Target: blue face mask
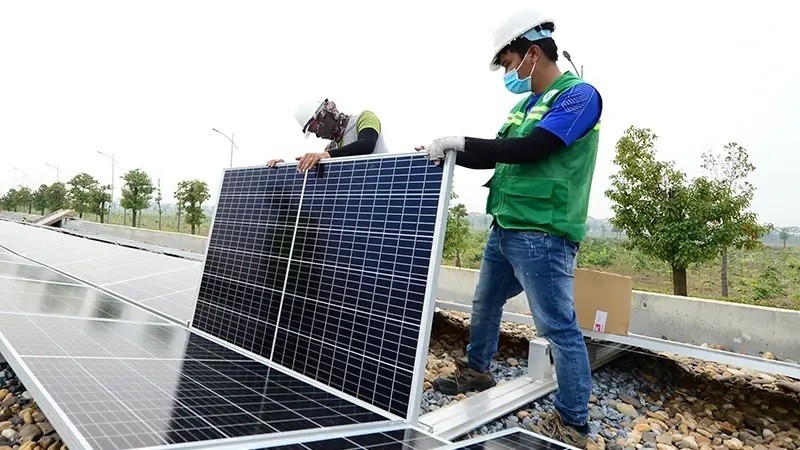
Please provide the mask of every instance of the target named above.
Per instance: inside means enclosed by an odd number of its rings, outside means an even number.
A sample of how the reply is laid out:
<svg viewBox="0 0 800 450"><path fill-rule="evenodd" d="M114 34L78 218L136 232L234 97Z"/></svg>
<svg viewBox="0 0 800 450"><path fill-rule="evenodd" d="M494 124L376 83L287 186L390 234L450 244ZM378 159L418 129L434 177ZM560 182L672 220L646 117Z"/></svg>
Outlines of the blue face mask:
<svg viewBox="0 0 800 450"><path fill-rule="evenodd" d="M531 83L532 73L536 63L534 62L530 75L524 79L519 79L518 69L521 67L528 55L526 54L519 66L505 74L504 81L506 88L511 92L517 94L522 94L531 92Z"/></svg>

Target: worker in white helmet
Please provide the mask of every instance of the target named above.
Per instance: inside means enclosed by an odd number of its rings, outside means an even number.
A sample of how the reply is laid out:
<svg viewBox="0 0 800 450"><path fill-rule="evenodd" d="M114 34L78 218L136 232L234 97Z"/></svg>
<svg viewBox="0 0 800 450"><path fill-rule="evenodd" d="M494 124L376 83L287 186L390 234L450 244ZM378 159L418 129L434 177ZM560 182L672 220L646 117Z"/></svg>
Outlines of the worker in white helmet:
<svg viewBox="0 0 800 450"><path fill-rule="evenodd" d="M485 186L489 188L486 213L493 215L493 223L483 255L479 279L474 295L467 357L458 363L458 370L451 376L434 380L433 387L448 395L486 389L496 384L489 367L498 348L500 322L505 302L522 292L526 294L538 334L550 342L558 386L555 401L556 412L545 418L534 420L534 430L578 447L585 447L588 430L588 405L591 392L591 372L586 345L576 319L573 295L574 269L580 242L584 239L590 192L597 153L602 100L595 88L570 72L561 72L557 65L558 53L552 34L555 29L554 21L535 10L525 10L511 15L494 32L494 49L489 66L490 70L504 69L505 89L524 96L512 109L493 140L459 136L443 137L417 150L427 150L430 159L439 162L447 152L453 152L458 165L474 169L494 169L494 175Z"/></svg>
<svg viewBox="0 0 800 450"><path fill-rule="evenodd" d="M298 171L302 172L314 167L321 159L349 156L386 153L387 149L381 133L381 124L377 116L372 111L364 111L358 115L348 115L338 111L334 102L328 99L308 101L300 105L295 113L295 117L306 137L313 133L319 138L331 141L322 152L310 152L296 158L298 162ZM283 162L282 158L268 161L268 166L273 167L278 163Z"/></svg>

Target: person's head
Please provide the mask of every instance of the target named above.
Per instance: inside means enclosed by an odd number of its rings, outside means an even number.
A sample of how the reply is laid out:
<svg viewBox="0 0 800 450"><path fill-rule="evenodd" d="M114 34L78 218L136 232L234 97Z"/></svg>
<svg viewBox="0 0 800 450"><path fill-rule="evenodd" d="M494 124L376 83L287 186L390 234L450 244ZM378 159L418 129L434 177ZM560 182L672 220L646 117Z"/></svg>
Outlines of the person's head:
<svg viewBox="0 0 800 450"><path fill-rule="evenodd" d="M334 102L330 100L326 99L324 100L310 101L303 104L296 110L295 116L307 138L310 133L315 134L318 138L332 140L337 140L341 138L347 121L347 115L338 111Z"/></svg>
<svg viewBox="0 0 800 450"><path fill-rule="evenodd" d="M546 88L546 86L537 86L537 81L541 80L549 84L553 80L545 80L538 75L552 71L558 59L558 50L555 42L552 37L555 27L554 21L534 10L526 10L514 14L504 21L494 32L495 53L490 64L490 70L504 69L505 73L504 80L507 88L513 93L525 93L533 90Z"/></svg>

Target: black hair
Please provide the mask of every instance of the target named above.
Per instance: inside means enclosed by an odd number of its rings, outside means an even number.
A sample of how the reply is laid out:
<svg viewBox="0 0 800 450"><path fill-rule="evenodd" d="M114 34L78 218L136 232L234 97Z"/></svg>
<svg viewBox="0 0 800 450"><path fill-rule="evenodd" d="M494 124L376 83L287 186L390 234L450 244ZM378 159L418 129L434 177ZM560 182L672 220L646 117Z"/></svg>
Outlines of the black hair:
<svg viewBox="0 0 800 450"><path fill-rule="evenodd" d="M555 41L550 37L540 39L532 41L524 37L519 37L511 42L499 52L495 59L494 63L500 65L500 55L508 52L512 52L523 58L531 46L535 45L540 48L547 59L555 63L558 59L558 50ZM552 32L556 29L553 22L546 22L534 28L537 31L547 30Z"/></svg>

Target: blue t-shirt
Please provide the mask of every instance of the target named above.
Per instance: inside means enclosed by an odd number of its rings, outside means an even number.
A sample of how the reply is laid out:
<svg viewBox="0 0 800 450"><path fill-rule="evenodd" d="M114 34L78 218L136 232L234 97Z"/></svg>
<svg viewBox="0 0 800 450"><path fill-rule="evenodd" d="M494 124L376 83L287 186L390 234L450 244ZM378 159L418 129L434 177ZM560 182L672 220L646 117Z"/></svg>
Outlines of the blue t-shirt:
<svg viewBox="0 0 800 450"><path fill-rule="evenodd" d="M550 109L536 125L556 135L568 146L581 137L588 133L599 121L602 110L602 100L597 90L588 83L581 83L566 90L552 103ZM540 96L532 96L526 107L526 112L532 108Z"/></svg>

